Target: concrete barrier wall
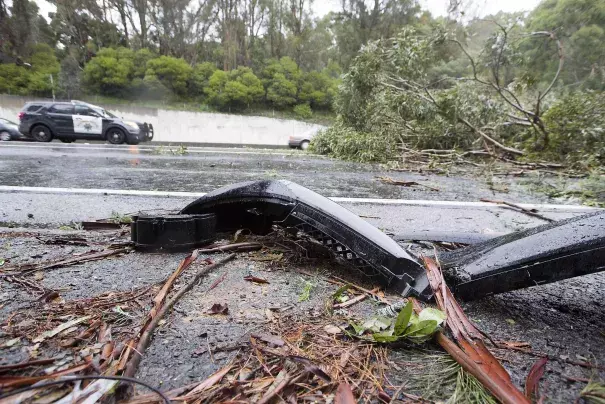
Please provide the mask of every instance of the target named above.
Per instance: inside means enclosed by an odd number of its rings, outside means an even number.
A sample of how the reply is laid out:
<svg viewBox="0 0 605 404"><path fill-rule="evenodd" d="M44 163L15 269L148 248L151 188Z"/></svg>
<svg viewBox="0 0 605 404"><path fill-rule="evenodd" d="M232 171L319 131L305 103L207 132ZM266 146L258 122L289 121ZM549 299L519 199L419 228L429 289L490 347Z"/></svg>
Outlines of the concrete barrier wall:
<svg viewBox="0 0 605 404"><path fill-rule="evenodd" d="M259 145L287 145L289 136L323 128L324 126L293 120L215 113L180 111L124 105L115 105L97 104L118 116L128 120L136 120L153 124L155 131L154 141L172 142L242 144ZM17 114L22 108L25 102L40 101L40 98L0 95L0 117L18 122Z"/></svg>

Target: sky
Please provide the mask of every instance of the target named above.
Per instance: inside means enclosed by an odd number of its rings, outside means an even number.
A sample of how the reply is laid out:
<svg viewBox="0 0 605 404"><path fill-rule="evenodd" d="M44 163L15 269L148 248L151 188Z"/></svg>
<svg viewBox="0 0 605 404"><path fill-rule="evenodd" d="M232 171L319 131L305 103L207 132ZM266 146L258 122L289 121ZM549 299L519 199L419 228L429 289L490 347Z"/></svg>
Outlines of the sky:
<svg viewBox="0 0 605 404"><path fill-rule="evenodd" d="M472 4L467 12L467 18L477 17L481 17L503 11L507 12L528 11L536 7L540 0L473 0ZM447 14L447 7L450 0L419 0L422 8L427 9L434 16L442 16ZM331 11L336 11L340 9L340 0L315 0L313 3L313 8L316 15L322 16ZM35 0L40 9L40 14L48 19L48 13L54 11L55 7L45 0Z"/></svg>

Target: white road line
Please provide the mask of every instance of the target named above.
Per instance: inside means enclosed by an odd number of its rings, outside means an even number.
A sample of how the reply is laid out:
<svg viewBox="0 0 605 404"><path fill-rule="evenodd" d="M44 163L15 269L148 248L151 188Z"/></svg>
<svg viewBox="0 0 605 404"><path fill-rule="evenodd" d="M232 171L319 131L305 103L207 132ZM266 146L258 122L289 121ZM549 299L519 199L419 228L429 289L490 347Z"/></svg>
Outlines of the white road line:
<svg viewBox="0 0 605 404"><path fill-rule="evenodd" d="M220 148L204 148L196 146L192 147L187 147L187 153L199 153L222 154L233 154L244 155L248 154L253 155L286 155L295 154L298 152L285 150L283 151L268 151L268 149L258 149L258 151L250 150L228 150ZM34 148L39 149L55 149L78 150L92 150L115 151L128 151L130 150L128 146L106 147L91 145L79 145L75 147L66 145L29 145L3 144L0 148L5 147L28 149ZM136 147L140 150L153 150L158 149L162 146L153 146L149 145L144 147L139 146L131 146ZM167 153L165 154L170 156L169 149L178 146L163 146ZM306 153L303 156L324 157Z"/></svg>
<svg viewBox="0 0 605 404"><path fill-rule="evenodd" d="M72 194L138 196L165 197L184 197L189 198L205 196L207 193L199 192L163 191L129 190L101 189L65 188L39 187L13 186L4 186L0 185L0 192L13 193ZM482 202L446 201L424 200L385 199L375 198L331 197L330 197L330 199L336 202L366 204L414 206L470 208L492 208L500 206L492 203ZM518 205L528 209L537 209L543 211L566 211L585 212L596 210L596 208L586 206L574 205L532 204L520 204Z"/></svg>

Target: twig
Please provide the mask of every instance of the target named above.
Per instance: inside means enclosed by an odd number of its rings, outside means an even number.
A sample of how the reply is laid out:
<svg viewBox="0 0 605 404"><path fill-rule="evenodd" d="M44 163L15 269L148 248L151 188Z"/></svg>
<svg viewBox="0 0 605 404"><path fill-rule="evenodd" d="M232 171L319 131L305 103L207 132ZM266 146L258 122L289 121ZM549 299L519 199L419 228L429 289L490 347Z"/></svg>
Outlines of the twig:
<svg viewBox="0 0 605 404"><path fill-rule="evenodd" d="M353 283L347 281L335 275L329 275L331 276L327 279L328 283L331 277L332 278L338 281L342 284L346 284L353 288L363 292L371 295L375 298L383 303L387 304L391 304L388 300L383 297L378 295L377 293L372 290L367 289Z"/></svg>
<svg viewBox="0 0 605 404"><path fill-rule="evenodd" d="M238 243L204 249L198 249L199 253L203 253L207 254L209 253L224 252L234 251L239 252L259 250L263 247L262 244L254 242L248 242L246 243Z"/></svg>
<svg viewBox="0 0 605 404"><path fill-rule="evenodd" d="M208 336L206 336L206 340L207 348L209 355L210 358L212 363L215 364L214 356L211 348L209 342Z"/></svg>
<svg viewBox="0 0 605 404"><path fill-rule="evenodd" d="M0 373L13 370L25 368L35 366L40 366L50 364L52 363L57 359L51 358L47 359L43 359L26 362L16 363L18 364L6 365L0 366Z"/></svg>
<svg viewBox="0 0 605 404"><path fill-rule="evenodd" d="M480 201L490 203L506 205L506 206L514 208L523 213L549 222L554 222L555 220L547 217L540 214L534 209L528 209L516 204L510 202L499 200L492 200L484 198L481 198Z"/></svg>
<svg viewBox="0 0 605 404"><path fill-rule="evenodd" d="M137 345L132 357L129 362L123 375L130 377L134 376L137 370L143 354L150 342L152 336L160 321L173 306L190 290L198 283L203 276L215 269L222 266L235 257L235 254L231 254L215 264L212 264L202 268L190 282L179 290L174 297L167 302L156 314L140 337Z"/></svg>
<svg viewBox="0 0 605 404"><path fill-rule="evenodd" d="M595 369L605 371L605 366L601 366L587 362L575 361L568 359L563 359L556 355L551 355L543 352L537 351L533 351L529 349L521 347L517 347L503 344L496 341L495 346L496 348L501 349L511 350L535 357L547 357L551 361L555 361L572 365L586 368L591 369Z"/></svg>
<svg viewBox="0 0 605 404"><path fill-rule="evenodd" d="M587 383L591 382L590 381L590 379L586 378L575 377L566 375L562 375L566 380L574 382Z"/></svg>
<svg viewBox="0 0 605 404"><path fill-rule="evenodd" d="M124 248L113 250L106 250L99 252L91 252L84 255L64 259L57 261L48 262L37 264L32 267L30 267L17 274L0 274L0 276L6 276L13 275L24 276L36 271L56 268L79 264L91 261L100 260L112 256L128 252L131 249ZM19 265L3 268L3 272L19 269Z"/></svg>
<svg viewBox="0 0 605 404"><path fill-rule="evenodd" d="M342 303L338 303L333 306L335 308L345 308L353 305L364 300L370 295L374 296L380 289L379 288L375 288L372 290L368 292L370 293L366 294L362 294L357 296L356 297Z"/></svg>
<svg viewBox="0 0 605 404"><path fill-rule="evenodd" d="M286 387L291 384L297 383L298 381L302 380L304 376L308 373L304 371L299 374L295 376L290 377L284 380L271 391L265 394L256 404L264 404L268 403L271 399L277 395Z"/></svg>

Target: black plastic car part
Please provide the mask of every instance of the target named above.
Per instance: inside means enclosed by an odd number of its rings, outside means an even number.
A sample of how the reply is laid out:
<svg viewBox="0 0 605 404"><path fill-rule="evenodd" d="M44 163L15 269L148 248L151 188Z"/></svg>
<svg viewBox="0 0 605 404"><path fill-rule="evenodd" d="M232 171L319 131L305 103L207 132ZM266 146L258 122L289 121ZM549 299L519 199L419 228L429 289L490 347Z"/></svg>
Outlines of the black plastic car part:
<svg viewBox="0 0 605 404"><path fill-rule="evenodd" d="M425 270L419 262L399 246L394 240L353 213L332 201L308 189L288 181L279 180L275 181L261 181L241 183L221 188L202 197L182 209L181 214L195 215L212 213L216 215L216 231L231 231L244 228L258 234L264 234L270 231L273 225L280 226L291 232L301 233L321 243L366 275L378 278L405 296L416 296L425 300L432 296Z"/></svg>
<svg viewBox="0 0 605 404"><path fill-rule="evenodd" d="M456 296L469 300L484 296L552 282L605 270L605 212L599 211L585 215L494 238L490 240L447 253L440 256L440 263Z"/></svg>
<svg viewBox="0 0 605 404"><path fill-rule="evenodd" d="M296 234L301 233L321 243L366 275L378 278L403 295L429 299L432 295L424 267L390 237L338 204L306 188L288 181L279 180L240 183L218 189L191 203L178 214L161 216L145 215L135 217L132 226L132 239L138 247L153 248L187 248L212 242L215 233L247 229L257 234L266 234L276 225ZM484 296L542 284L605 270L605 211L598 212L489 239L491 235L461 239L457 233L458 242L477 243L458 250L440 255L439 259L449 284L456 295L468 300ZM452 239L452 234L424 234L412 231L400 236L405 239L434 238Z"/></svg>
<svg viewBox="0 0 605 404"><path fill-rule="evenodd" d="M422 231L408 230L404 232L392 235L392 238L396 241L415 241L442 242L464 244L475 244L486 241L505 234L506 233L489 233L467 232L439 231Z"/></svg>
<svg viewBox="0 0 605 404"><path fill-rule="evenodd" d="M211 243L215 239L216 233L216 216L211 213L198 215L184 215L180 214L170 215L152 215L148 214L144 215L134 216L131 225L131 239L137 248L176 250L190 248Z"/></svg>

